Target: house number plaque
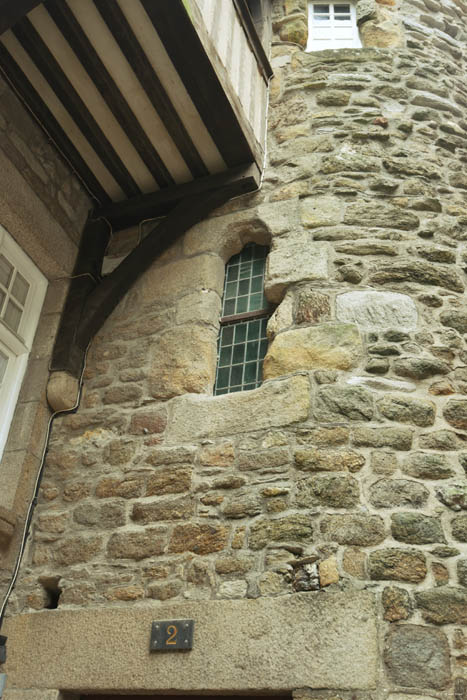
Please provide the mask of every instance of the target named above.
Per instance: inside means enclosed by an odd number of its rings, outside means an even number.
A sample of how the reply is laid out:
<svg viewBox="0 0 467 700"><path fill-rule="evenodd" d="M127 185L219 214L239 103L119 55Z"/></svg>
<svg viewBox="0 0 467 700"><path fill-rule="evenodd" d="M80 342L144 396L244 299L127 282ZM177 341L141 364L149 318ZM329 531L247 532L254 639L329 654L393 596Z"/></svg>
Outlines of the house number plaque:
<svg viewBox="0 0 467 700"><path fill-rule="evenodd" d="M194 620L186 619L180 620L156 621L152 622L150 642L150 651L180 651L192 649L193 643Z"/></svg>

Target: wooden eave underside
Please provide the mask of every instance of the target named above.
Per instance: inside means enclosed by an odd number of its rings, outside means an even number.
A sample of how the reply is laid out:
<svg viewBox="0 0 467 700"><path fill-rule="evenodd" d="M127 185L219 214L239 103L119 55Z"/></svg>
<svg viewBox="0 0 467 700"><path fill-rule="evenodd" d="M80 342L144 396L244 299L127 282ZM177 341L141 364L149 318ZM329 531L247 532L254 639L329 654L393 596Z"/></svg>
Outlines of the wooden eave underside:
<svg viewBox="0 0 467 700"><path fill-rule="evenodd" d="M180 200L174 193L179 187L207 183L210 190L216 177L250 163L261 164L261 147L252 137L221 82L181 0L47 0L41 3L30 0L0 0L0 70L82 181L96 203L97 209L112 217L112 206L116 205L115 225L119 228L132 223L131 217L119 217L121 203L131 202L133 212L146 210L150 203L152 213L157 213L157 202L161 203L161 214L168 210L168 203Z"/></svg>

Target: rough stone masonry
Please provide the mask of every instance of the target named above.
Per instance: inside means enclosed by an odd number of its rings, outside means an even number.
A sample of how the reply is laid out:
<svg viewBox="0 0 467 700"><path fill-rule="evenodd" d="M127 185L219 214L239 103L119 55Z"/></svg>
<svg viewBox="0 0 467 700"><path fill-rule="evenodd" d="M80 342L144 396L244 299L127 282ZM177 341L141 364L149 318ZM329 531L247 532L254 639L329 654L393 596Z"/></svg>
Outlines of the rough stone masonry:
<svg viewBox="0 0 467 700"><path fill-rule="evenodd" d="M275 0L273 8L273 78L270 103L268 161L262 190L235 200L187 233L133 288L92 343L80 411L55 423L33 538L12 609L16 613L47 608L52 583L60 592L59 609L142 605L144 601L233 599L306 595L365 589L378 595L381 675L371 698L467 700L467 385L466 308L467 173L466 2L462 0L359 0L357 9L364 48L306 53L307 22L305 0ZM268 325L269 341L261 389L213 398L217 338L225 262L249 241L270 245L265 291L277 307ZM136 231L115 237L113 255L122 256L136 243ZM325 689L301 692L304 697L331 697ZM351 697L370 698L366 691Z"/></svg>

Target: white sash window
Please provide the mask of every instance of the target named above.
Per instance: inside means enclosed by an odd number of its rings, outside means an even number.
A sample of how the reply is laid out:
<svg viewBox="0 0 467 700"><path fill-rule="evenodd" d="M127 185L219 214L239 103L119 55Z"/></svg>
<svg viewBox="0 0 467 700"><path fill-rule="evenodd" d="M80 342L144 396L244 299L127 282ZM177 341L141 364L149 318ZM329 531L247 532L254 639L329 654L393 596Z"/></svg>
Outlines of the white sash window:
<svg viewBox="0 0 467 700"><path fill-rule="evenodd" d="M27 364L28 356L31 348L47 286L47 280L17 244L4 228L0 225L0 458L3 451Z"/></svg>
<svg viewBox="0 0 467 700"><path fill-rule="evenodd" d="M316 3L312 2L308 4L309 20L309 31L307 51L316 51L325 49L358 48L362 46L359 35L356 19L356 5L351 3Z"/></svg>

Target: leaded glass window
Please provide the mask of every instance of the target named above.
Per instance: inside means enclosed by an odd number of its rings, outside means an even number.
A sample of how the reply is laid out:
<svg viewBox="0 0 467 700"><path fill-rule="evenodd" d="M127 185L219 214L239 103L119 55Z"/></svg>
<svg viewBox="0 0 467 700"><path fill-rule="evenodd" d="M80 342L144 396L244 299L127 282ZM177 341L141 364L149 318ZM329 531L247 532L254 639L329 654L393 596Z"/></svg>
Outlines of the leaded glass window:
<svg viewBox="0 0 467 700"><path fill-rule="evenodd" d="M218 345L218 362L214 392L217 395L253 389L261 385L263 360L268 346L266 331L267 323L271 311L264 293L264 274L268 247L249 244L241 252L230 259L226 267L221 324Z"/></svg>

